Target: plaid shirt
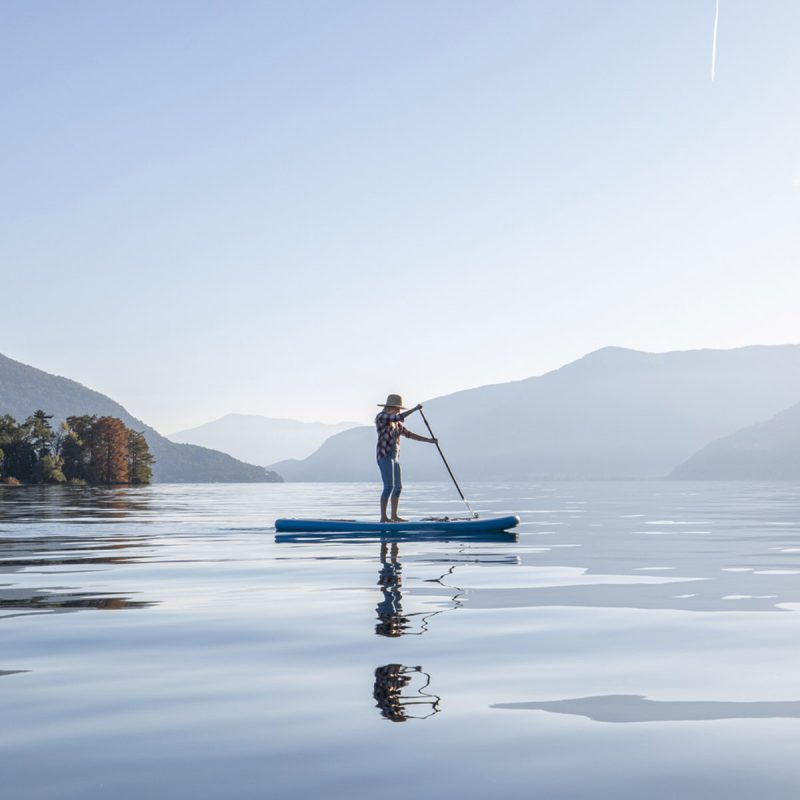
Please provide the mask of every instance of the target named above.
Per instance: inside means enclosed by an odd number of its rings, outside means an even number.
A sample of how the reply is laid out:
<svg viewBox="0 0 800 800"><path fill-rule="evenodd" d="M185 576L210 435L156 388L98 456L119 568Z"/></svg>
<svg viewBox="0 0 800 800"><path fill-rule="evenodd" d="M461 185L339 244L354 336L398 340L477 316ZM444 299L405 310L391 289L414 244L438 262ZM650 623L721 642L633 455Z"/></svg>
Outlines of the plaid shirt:
<svg viewBox="0 0 800 800"><path fill-rule="evenodd" d="M402 425L402 414L390 414L384 411L378 414L375 419L378 436L377 449L377 458L380 459L388 455L395 459L399 457L399 436L410 437L410 432Z"/></svg>

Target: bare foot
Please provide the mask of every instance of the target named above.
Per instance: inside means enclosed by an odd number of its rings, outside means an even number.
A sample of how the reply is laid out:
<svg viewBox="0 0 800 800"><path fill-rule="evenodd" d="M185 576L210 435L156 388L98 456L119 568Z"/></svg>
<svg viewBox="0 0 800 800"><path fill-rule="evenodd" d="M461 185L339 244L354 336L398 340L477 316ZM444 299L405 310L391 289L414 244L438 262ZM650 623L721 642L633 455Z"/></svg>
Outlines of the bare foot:
<svg viewBox="0 0 800 800"><path fill-rule="evenodd" d="M384 518L386 517L382 518L381 517L380 523L388 523L392 521L388 518Z"/></svg>
<svg viewBox="0 0 800 800"><path fill-rule="evenodd" d="M407 521L406 519L395 516L396 517L392 517L391 522L403 522Z"/></svg>

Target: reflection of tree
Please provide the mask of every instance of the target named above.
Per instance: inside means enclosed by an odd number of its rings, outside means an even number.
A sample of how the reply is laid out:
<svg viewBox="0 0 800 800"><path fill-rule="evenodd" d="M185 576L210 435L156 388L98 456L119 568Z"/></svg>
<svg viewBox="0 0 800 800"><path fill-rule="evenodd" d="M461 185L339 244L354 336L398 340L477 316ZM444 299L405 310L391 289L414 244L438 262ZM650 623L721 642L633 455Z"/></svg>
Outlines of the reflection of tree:
<svg viewBox="0 0 800 800"><path fill-rule="evenodd" d="M156 602L131 600L127 597L99 592L95 593L81 592L60 592L43 589L0 589L0 610L9 610L16 613L1 614L0 619L6 619L31 613L47 613L75 611L85 609L116 610L145 608L153 606Z"/></svg>
<svg viewBox="0 0 800 800"><path fill-rule="evenodd" d="M79 520L83 522L144 516L153 511L151 491L146 487L92 488L77 488L47 485L33 485L13 488L0 487L0 522L22 522L56 520ZM162 514L165 510L162 503L158 509Z"/></svg>
<svg viewBox="0 0 800 800"><path fill-rule="evenodd" d="M107 536L92 538L54 535L54 536L0 538L0 552L11 557L5 558L0 564L5 573L66 567L69 572L91 571L93 567L135 563L140 559L135 550L147 547L150 543L148 536ZM108 592L94 592L78 588L67 590L50 587L21 587L5 586L0 589L0 611L9 610L16 613L1 614L0 618L8 618L31 613L45 613L86 609L118 610L123 609L138 609L153 606L155 602L140 601Z"/></svg>
<svg viewBox="0 0 800 800"><path fill-rule="evenodd" d="M0 619L33 614L79 611L85 609L112 610L142 609L153 606L157 602L134 599L137 591L95 591L89 587L52 585L52 575L62 573L93 573L100 569L136 563L146 557L147 548L153 546L150 533L133 533L126 527L118 534L113 526L87 529L84 524L147 514L152 508L148 489L96 490L48 486L30 486L11 494L0 492L0 568L3 573L49 574L48 585L16 587L12 584L0 586ZM58 520L58 528L48 527L45 535L30 535L28 523L33 520L40 523ZM73 520L81 522L76 526L67 524Z"/></svg>
<svg viewBox="0 0 800 800"><path fill-rule="evenodd" d="M398 664L389 664L375 669L375 678L373 696L383 717L394 722L403 722L409 719L425 719L439 712L440 697L426 691L432 678L418 666L411 667ZM414 693L408 694L403 693L412 683L416 675L424 676L424 682ZM412 711L422 711L428 708L427 713L420 714L410 713Z"/></svg>

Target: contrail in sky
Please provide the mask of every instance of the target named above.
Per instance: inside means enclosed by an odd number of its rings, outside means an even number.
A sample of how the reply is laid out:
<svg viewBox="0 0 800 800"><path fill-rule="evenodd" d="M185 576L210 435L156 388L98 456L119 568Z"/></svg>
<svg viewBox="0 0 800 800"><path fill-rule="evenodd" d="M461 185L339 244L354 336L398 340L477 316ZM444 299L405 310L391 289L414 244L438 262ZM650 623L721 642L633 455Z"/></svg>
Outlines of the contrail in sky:
<svg viewBox="0 0 800 800"><path fill-rule="evenodd" d="M714 81L715 77L715 68L716 56L717 38L719 14L719 0L716 0L716 4L713 34L712 50L711 71L711 80Z"/></svg>

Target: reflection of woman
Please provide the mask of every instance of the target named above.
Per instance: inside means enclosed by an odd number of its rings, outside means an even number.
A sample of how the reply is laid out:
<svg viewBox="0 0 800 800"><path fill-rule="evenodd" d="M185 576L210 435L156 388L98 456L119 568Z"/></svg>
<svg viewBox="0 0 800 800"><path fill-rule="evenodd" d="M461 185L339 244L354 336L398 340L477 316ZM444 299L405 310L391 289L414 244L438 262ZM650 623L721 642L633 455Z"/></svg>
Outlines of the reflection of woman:
<svg viewBox="0 0 800 800"><path fill-rule="evenodd" d="M430 675L424 672L420 666L409 667L398 664L390 664L376 668L373 696L383 717L394 722L403 722L410 718L423 719L439 712L439 696L424 692L430 683ZM423 674L426 679L422 687L418 689L416 696L403 696L403 690L411 683L413 674ZM424 715L413 715L408 712L409 707L416 705L431 705L431 711Z"/></svg>
<svg viewBox="0 0 800 800"><path fill-rule="evenodd" d="M398 637L403 635L408 623L408 618L402 615L402 565L398 560L398 546L396 542L391 543L391 551L387 552L387 543L382 541L380 554L381 566L377 583L382 588L383 598L376 608L378 620L375 630L376 634L389 637Z"/></svg>
<svg viewBox="0 0 800 800"><path fill-rule="evenodd" d="M376 608L378 622L375 627L375 634L388 637L399 637L405 635L422 635L427 629L428 620L448 609L441 609L424 613L420 612L404 613L402 606L402 565L399 560L399 548L397 542L392 542L390 550L386 541L382 541L380 553L381 568L378 577L377 584L381 587L383 596ZM452 607L456 608L462 605L460 598L461 589L447 585L443 582L446 576L452 575L456 565L454 563L441 577L431 580L450 590L455 590L452 600ZM418 617L419 631L412 631L411 617Z"/></svg>
<svg viewBox="0 0 800 800"><path fill-rule="evenodd" d="M403 722L408 718L402 702L402 690L411 682L411 678L405 673L406 668L399 664L391 664L376 668L373 695L378 707L381 711L382 716L394 722Z"/></svg>

